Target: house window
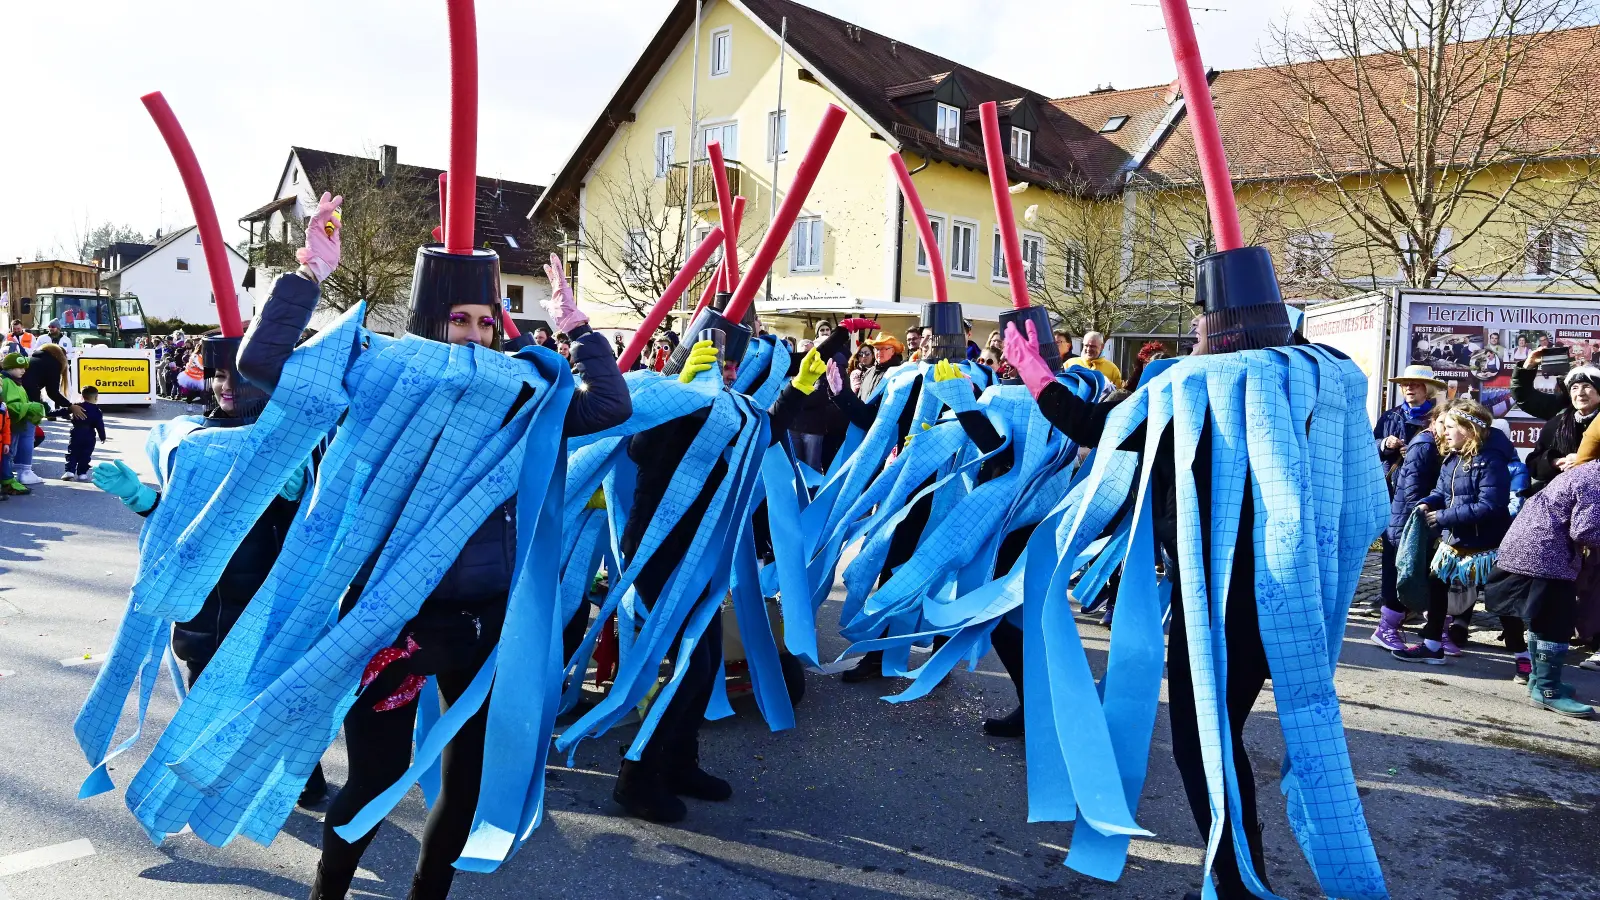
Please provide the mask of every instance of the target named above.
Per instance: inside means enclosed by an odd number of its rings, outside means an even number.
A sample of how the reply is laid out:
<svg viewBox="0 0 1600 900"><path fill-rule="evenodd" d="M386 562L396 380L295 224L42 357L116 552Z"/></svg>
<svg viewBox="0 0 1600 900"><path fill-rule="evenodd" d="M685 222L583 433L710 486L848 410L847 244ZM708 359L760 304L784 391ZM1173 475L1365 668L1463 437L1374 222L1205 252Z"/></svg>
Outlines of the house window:
<svg viewBox="0 0 1600 900"><path fill-rule="evenodd" d="M991 279L996 282L1009 283L1009 275L1004 250L1004 245L998 227L993 234L991 272Z"/></svg>
<svg viewBox="0 0 1600 900"><path fill-rule="evenodd" d="M949 269L952 276L971 279L975 277L976 261L975 241L977 227L976 222L953 220L950 229Z"/></svg>
<svg viewBox="0 0 1600 900"><path fill-rule="evenodd" d="M1585 253L1585 236L1578 227L1569 223L1559 223L1530 230L1527 275L1548 277L1570 275L1583 266Z"/></svg>
<svg viewBox="0 0 1600 900"><path fill-rule="evenodd" d="M649 248L647 235L643 230L627 232L623 255L624 279L631 284L642 284L645 280L645 273L649 257Z"/></svg>
<svg viewBox="0 0 1600 900"><path fill-rule="evenodd" d="M291 168L291 184L298 184L298 179L299 173L297 168Z"/></svg>
<svg viewBox="0 0 1600 900"><path fill-rule="evenodd" d="M736 121L710 125L703 127L696 142L696 159L708 159L708 147L711 142L719 142L725 159L738 160L738 125Z"/></svg>
<svg viewBox="0 0 1600 900"><path fill-rule="evenodd" d="M194 238L194 243L199 246L202 242L201 235L197 228Z"/></svg>
<svg viewBox="0 0 1600 900"><path fill-rule="evenodd" d="M960 142L961 122L961 110L957 107L941 103L937 106L937 134L944 143L951 146L959 146Z"/></svg>
<svg viewBox="0 0 1600 900"><path fill-rule="evenodd" d="M1431 277L1438 278L1445 276L1453 263L1452 257L1443 251L1451 245L1453 238L1453 230L1447 227L1440 229L1435 242L1435 249ZM1397 279L1402 280L1406 279L1406 270L1413 254L1413 247L1409 233L1398 234L1396 240L1400 253L1400 262L1396 275Z"/></svg>
<svg viewBox="0 0 1600 900"><path fill-rule="evenodd" d="M714 269L720 264L723 254L724 244L719 242L705 265L704 270L708 271ZM712 228L708 225L696 226L694 234L694 243L697 247L704 242L711 232Z"/></svg>
<svg viewBox="0 0 1600 900"><path fill-rule="evenodd" d="M790 272L821 272L823 225L821 218L816 216L808 216L799 218L791 238L790 257Z"/></svg>
<svg viewBox="0 0 1600 900"><path fill-rule="evenodd" d="M766 160L771 161L785 155L787 151L787 117L786 112L781 111L769 112L768 119Z"/></svg>
<svg viewBox="0 0 1600 900"><path fill-rule="evenodd" d="M1125 115L1119 115L1108 118L1098 132L1103 134L1117 132L1128 121L1129 117Z"/></svg>
<svg viewBox="0 0 1600 900"><path fill-rule="evenodd" d="M503 234L503 238L510 249L516 250L520 249L520 245L514 236L510 234Z"/></svg>
<svg viewBox="0 0 1600 900"><path fill-rule="evenodd" d="M1081 246L1074 244L1069 244L1063 248L1064 266L1064 280L1063 287L1068 294L1080 294L1083 289L1084 263L1084 256Z"/></svg>
<svg viewBox="0 0 1600 900"><path fill-rule="evenodd" d="M1021 248L1027 275L1027 284L1032 288L1042 288L1044 284L1044 239L1040 235L1024 233L1021 237Z"/></svg>
<svg viewBox="0 0 1600 900"><path fill-rule="evenodd" d="M1287 242L1288 279L1293 282L1310 282L1331 277L1333 273L1333 234L1314 232L1290 235Z"/></svg>
<svg viewBox="0 0 1600 900"><path fill-rule="evenodd" d="M1191 259L1198 260L1211 252L1208 239L1199 237L1190 237L1185 239L1184 243L1186 251Z"/></svg>
<svg viewBox="0 0 1600 900"><path fill-rule="evenodd" d="M711 36L710 59L710 77L719 77L728 75L731 71L731 28L725 27L713 31Z"/></svg>
<svg viewBox="0 0 1600 900"><path fill-rule="evenodd" d="M657 131L655 138L655 162L654 173L656 178L663 178L667 176L675 157L675 131L671 129Z"/></svg>
<svg viewBox="0 0 1600 900"><path fill-rule="evenodd" d="M1031 145L1032 135L1029 130L1013 127L1011 131L1011 156L1020 166L1029 167L1031 160Z"/></svg>
<svg viewBox="0 0 1600 900"><path fill-rule="evenodd" d="M522 285L509 285L507 288L507 309L510 313L517 314L523 312L524 289Z"/></svg>
<svg viewBox="0 0 1600 900"><path fill-rule="evenodd" d="M946 227L945 217L939 215L929 214L928 218L933 232L935 245L943 252ZM927 250L920 237L919 233L917 248L917 256L916 267L918 271L925 272L929 271L929 262Z"/></svg>
<svg viewBox="0 0 1600 900"><path fill-rule="evenodd" d="M179 257L176 261L176 270L182 272L186 272L190 270L190 262L189 258Z"/></svg>

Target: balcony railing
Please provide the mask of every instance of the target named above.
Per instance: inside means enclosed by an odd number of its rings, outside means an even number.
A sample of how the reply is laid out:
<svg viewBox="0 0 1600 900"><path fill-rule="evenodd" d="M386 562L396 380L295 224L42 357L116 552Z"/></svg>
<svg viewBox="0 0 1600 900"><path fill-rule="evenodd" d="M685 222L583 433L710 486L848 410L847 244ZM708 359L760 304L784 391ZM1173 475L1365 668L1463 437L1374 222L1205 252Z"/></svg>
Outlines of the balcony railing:
<svg viewBox="0 0 1600 900"><path fill-rule="evenodd" d="M694 162L694 194L693 207L697 209L716 205L717 201L715 184L711 161L705 159ZM689 168L687 163L675 163L670 168L667 179L667 201L671 206L683 207L687 185ZM726 159L725 164L731 196L742 196L742 166L736 161Z"/></svg>

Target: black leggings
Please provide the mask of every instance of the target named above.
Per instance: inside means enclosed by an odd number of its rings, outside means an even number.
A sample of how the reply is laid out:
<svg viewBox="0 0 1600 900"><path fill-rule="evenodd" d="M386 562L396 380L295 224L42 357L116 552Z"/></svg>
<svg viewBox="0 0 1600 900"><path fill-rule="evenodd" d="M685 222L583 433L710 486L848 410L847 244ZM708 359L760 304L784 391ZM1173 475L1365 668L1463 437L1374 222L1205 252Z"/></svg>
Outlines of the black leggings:
<svg viewBox="0 0 1600 900"><path fill-rule="evenodd" d="M1020 628L1003 618L997 624L990 637L992 647L1013 684L1020 706L1023 700L1023 633ZM1002 541L998 550L995 574L996 578L1006 575L1025 551L1035 526L1030 525L1011 532Z"/></svg>
<svg viewBox="0 0 1600 900"><path fill-rule="evenodd" d="M351 768L348 781L330 807L323 828L322 877L325 898L344 898L365 850L377 833L377 827L353 842L346 842L333 829L348 822L369 802L401 778L410 765L417 700L391 711L377 712L372 708L395 690L407 674L403 661L389 666L358 698L343 722ZM467 721L442 752L442 788L426 821L411 900L443 900L448 894L455 872L453 864L465 846L476 810L482 772L488 702ZM472 666L437 673L436 682L445 710L461 696L483 663L481 654Z"/></svg>
<svg viewBox="0 0 1600 900"><path fill-rule="evenodd" d="M698 739L722 660L722 622L719 610L711 618L710 622L691 653L687 671L659 721L641 756L641 764L659 772L698 764ZM665 567L645 566L634 584L640 600L651 609L665 586L671 570ZM668 657L675 665L683 633L681 629L674 641ZM681 559L681 553L674 553L671 558Z"/></svg>

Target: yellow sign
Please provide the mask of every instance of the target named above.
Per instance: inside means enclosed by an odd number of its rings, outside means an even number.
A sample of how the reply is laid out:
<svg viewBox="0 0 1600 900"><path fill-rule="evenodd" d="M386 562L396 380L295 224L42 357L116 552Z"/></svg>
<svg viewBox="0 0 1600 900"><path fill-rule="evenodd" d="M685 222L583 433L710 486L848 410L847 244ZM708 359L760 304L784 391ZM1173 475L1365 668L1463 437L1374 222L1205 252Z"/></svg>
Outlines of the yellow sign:
<svg viewBox="0 0 1600 900"><path fill-rule="evenodd" d="M102 395L119 394L146 395L150 393L151 365L148 359L79 357L76 361L78 391L93 385Z"/></svg>

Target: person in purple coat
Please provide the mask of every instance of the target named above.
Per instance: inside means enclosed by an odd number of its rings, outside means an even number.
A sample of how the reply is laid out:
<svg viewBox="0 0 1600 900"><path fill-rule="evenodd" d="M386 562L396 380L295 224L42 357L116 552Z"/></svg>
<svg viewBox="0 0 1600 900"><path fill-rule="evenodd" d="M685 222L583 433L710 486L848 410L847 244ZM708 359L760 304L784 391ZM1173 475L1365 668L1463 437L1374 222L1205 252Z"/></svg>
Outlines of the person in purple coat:
<svg viewBox="0 0 1600 900"><path fill-rule="evenodd" d="M1575 701L1560 677L1577 618L1576 581L1586 548L1600 550L1600 464L1586 463L1571 468L1553 478L1542 491L1530 498L1507 532L1485 591L1486 607L1493 613L1526 621L1533 653L1528 681L1530 702L1565 716L1587 718L1595 714L1592 706Z"/></svg>

